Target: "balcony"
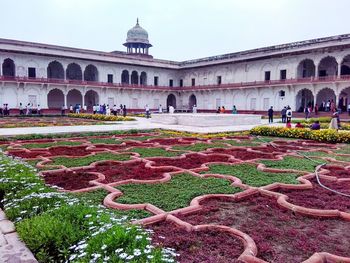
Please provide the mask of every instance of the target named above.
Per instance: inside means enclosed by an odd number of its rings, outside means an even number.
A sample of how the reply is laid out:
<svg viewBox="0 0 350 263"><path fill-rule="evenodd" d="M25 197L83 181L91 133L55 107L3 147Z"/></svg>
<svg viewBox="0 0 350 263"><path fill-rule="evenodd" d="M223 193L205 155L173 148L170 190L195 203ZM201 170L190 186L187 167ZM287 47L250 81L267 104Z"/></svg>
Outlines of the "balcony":
<svg viewBox="0 0 350 263"><path fill-rule="evenodd" d="M120 83L96 82L92 81L72 80L40 78L18 77L0 76L0 81L5 82L47 84L66 85L85 86L102 87L120 89L147 90L174 91L185 91L208 90L213 90L217 89L221 90L232 89L240 89L264 87L289 85L312 84L322 83L343 82L350 81L350 75L344 75L340 76L313 77L303 78L294 78L282 80L257 81L251 82L230 83L224 84L201 85L193 86L174 87L164 86L140 85Z"/></svg>

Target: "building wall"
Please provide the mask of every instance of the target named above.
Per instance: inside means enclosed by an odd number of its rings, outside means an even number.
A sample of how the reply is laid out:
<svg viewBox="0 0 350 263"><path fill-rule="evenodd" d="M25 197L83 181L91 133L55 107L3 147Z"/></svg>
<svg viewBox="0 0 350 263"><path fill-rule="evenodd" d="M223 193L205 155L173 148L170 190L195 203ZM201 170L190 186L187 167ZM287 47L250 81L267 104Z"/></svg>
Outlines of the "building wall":
<svg viewBox="0 0 350 263"><path fill-rule="evenodd" d="M0 85L0 104L8 103L11 108L18 108L19 104L35 103L40 104L43 109L48 107L48 95L51 90L58 89L64 94L64 101L66 105L70 90L78 90L82 97L82 104L86 103L85 94L90 90L94 90L98 95L98 104L125 104L128 108L143 109L147 103L151 108L157 108L161 103L165 108L168 95L172 94L176 96L177 108L189 108L189 99L192 94L196 96L198 109L207 110L214 110L219 106L224 106L229 110L235 105L238 110L265 110L271 106L278 110L289 104L295 111L300 107L301 101L299 94L301 90L306 89L310 91L316 104L317 98L322 101L328 97L332 97L332 91L337 101L341 95L343 90L350 86L350 81L344 81L340 83L318 84L300 84L258 87L241 89L233 88L225 90L213 88L206 90L190 92L186 91L178 92L174 87L174 92L166 91L133 90L126 88L110 88L97 85L89 85L83 86L71 84L33 84L2 81ZM221 65L215 65L197 68L174 70L155 67L148 67L137 65L126 65L115 63L108 63L75 59L34 55L9 53L0 52L0 58L1 64L7 57L14 61L16 69L16 76L24 77L28 76L28 67L36 67L36 78L47 78L47 67L51 61L60 61L65 71L70 63L75 63L81 66L82 73L89 64L96 66L98 73L98 81L107 83L107 74L113 74L113 83L120 83L122 70L128 70L130 77L133 70L137 70L139 77L142 71L147 72L147 84L152 86L155 75L159 77L158 86L169 86L169 79L173 79L175 86L179 86L180 79L184 79L184 86L191 86L193 77L196 85L217 85L217 76L221 76L222 84L260 81L264 81L265 71L271 71L271 80L280 80L280 70L287 70L286 79L298 78L298 66L304 59L311 59L318 69L322 63L322 59L333 56L338 68L328 71L332 74L340 74L340 66L344 58L350 54L350 50L341 50L328 53L316 52L311 52L301 55L291 55L280 58L274 58ZM280 97L280 91L284 91L286 96ZM0 75L2 75L2 67L0 67ZM350 95L346 94L349 98L350 103Z"/></svg>

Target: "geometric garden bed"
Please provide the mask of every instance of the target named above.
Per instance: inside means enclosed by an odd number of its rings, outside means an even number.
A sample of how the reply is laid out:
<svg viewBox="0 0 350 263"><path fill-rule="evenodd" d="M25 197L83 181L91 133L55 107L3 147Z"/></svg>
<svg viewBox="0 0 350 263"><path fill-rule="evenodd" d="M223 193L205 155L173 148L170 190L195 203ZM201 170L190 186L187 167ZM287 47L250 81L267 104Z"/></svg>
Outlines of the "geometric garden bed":
<svg viewBox="0 0 350 263"><path fill-rule="evenodd" d="M271 145L255 138L235 136L216 138L171 136L161 132L149 132L142 134L136 134L56 139L29 141L12 141L1 146L7 154L23 158L37 168L46 184L57 187L62 191L69 192L73 199L79 194L116 212L145 210L146 218L138 217L132 224L140 224L151 233L153 246L167 248L172 258L180 262L300 262L311 259L307 262L350 262L350 198L334 193L319 186L313 172L318 163L328 163L319 172L320 180L325 186L345 194L350 195L350 163L345 162L350 154L343 145L329 145L301 140L284 141L279 138ZM305 153L318 162L316 163L301 157L299 153ZM138 255L133 255L134 262L144 262L148 260L135 259ZM120 260L128 255L118 251ZM69 246L61 249L70 251Z"/></svg>

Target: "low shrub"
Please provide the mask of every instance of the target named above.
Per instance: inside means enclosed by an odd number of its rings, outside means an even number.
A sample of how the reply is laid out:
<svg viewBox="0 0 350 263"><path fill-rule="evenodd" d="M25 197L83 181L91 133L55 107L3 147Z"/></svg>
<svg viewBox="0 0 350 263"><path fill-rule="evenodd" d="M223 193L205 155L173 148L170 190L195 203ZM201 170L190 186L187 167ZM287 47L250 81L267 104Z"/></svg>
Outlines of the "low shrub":
<svg viewBox="0 0 350 263"><path fill-rule="evenodd" d="M328 129L315 130L311 130L306 128L302 129L296 128L272 127L263 126L259 126L254 128L250 130L250 134L255 135L269 136L278 137L283 137L303 139L308 139L322 142L335 143L350 143L350 132L344 131L339 131Z"/></svg>
<svg viewBox="0 0 350 263"><path fill-rule="evenodd" d="M75 113L72 113L68 114L68 117L77 118L91 119L105 121L134 121L135 119L130 117L126 117L110 115L96 114L91 114L81 113L77 114Z"/></svg>
<svg viewBox="0 0 350 263"><path fill-rule="evenodd" d="M174 261L174 253L162 248L152 246L149 233L138 226L129 224L129 216L144 218L145 214L126 211L117 211L105 208L98 203L104 193L98 192L81 196L67 193L61 193L45 185L41 178L36 175L35 170L29 165L0 154L0 192L4 193L3 203L5 212L9 219L15 222L16 229L19 235L40 262L122 262L126 261L139 262L164 262L168 259Z"/></svg>

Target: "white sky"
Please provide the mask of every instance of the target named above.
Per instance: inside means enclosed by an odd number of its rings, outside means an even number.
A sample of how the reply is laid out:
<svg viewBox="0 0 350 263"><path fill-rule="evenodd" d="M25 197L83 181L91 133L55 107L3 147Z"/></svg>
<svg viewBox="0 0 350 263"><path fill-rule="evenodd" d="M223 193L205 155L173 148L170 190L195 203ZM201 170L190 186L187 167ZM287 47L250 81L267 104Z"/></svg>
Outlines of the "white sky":
<svg viewBox="0 0 350 263"><path fill-rule="evenodd" d="M0 38L5 38L104 51L126 50L122 45L125 41L127 30L134 26L138 16L140 20L140 25L148 31L150 41L153 45L149 52L156 58L167 59L179 61L216 55L272 45L340 34L350 33L348 14L350 9L350 0L344 0L183 0L28 0L0 0L1 17Z"/></svg>

